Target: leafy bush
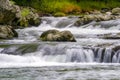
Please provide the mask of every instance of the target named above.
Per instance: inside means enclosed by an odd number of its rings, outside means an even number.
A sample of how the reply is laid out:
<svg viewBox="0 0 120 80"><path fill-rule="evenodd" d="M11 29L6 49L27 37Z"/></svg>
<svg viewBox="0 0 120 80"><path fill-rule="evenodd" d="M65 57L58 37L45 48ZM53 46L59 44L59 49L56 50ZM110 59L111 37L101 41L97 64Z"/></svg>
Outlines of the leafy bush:
<svg viewBox="0 0 120 80"><path fill-rule="evenodd" d="M14 1L18 4L24 6L30 6L37 9L39 11L41 11L47 13L51 13L53 14L57 12L62 12L68 14L74 13L73 14L83 11L84 13L84 11L88 11L96 9L101 10L99 9L106 8L110 8L119 7L120 5L120 0L12 0Z"/></svg>

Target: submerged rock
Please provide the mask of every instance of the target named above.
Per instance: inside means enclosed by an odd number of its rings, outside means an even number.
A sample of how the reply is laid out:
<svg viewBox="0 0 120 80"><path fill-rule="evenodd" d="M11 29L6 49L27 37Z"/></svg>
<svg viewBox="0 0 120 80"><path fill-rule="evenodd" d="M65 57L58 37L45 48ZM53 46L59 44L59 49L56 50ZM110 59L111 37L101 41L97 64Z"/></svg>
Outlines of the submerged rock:
<svg viewBox="0 0 120 80"><path fill-rule="evenodd" d="M49 30L44 32L43 32L40 37L41 40L44 41L63 41L64 42L65 41L76 42L76 41L73 35L70 31L61 31L61 32L57 30Z"/></svg>
<svg viewBox="0 0 120 80"><path fill-rule="evenodd" d="M10 39L14 37L18 37L18 35L16 31L10 26L6 25L0 25L0 39Z"/></svg>
<svg viewBox="0 0 120 80"><path fill-rule="evenodd" d="M3 49L1 52L2 54L6 54L17 55L23 55L28 53L35 52L37 49L39 45L37 44L25 44L23 45L19 45L21 46L16 45L12 45L8 47Z"/></svg>

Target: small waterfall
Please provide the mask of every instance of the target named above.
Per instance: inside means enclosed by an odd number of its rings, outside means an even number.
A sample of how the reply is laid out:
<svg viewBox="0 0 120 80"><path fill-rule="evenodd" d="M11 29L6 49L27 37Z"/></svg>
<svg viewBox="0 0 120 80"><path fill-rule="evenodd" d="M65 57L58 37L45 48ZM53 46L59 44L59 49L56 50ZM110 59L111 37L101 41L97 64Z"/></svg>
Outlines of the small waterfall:
<svg viewBox="0 0 120 80"><path fill-rule="evenodd" d="M93 62L94 60L94 54L92 50L85 50L81 48L79 49L68 49L66 53L67 53L66 57L67 55L67 59L65 59L69 62Z"/></svg>
<svg viewBox="0 0 120 80"><path fill-rule="evenodd" d="M16 55L29 56L31 55L35 57L39 57L40 59L41 60L49 62L63 62L61 63L73 62L82 63L80 62L89 63L93 62L102 63L120 63L120 49L118 48L119 49L115 51L115 49L110 47L105 48L95 47L85 47L78 45L72 45L72 46L68 44L44 44L46 45L42 44L38 45L39 44L34 44L30 45L26 44L27 45L15 46L14 46L6 48L0 52L1 54Z"/></svg>
<svg viewBox="0 0 120 80"><path fill-rule="evenodd" d="M49 62L55 64L63 63L67 64L74 63L120 63L120 45L119 47L120 39L120 19L107 21L102 21L98 22L94 21L85 25L77 26L74 25L75 23L79 18L77 17L41 17L42 22L38 27L34 27L34 26L22 29L16 29L17 33L18 31L19 36L18 38L7 40L1 40L0 43L0 64L6 63L3 65L7 66L7 64L12 65L19 65L19 66L27 64L30 65L36 64L34 65L40 65L49 64ZM67 42L44 42L39 39L40 36L45 30L55 29L60 31L69 30L74 36L77 42L73 43ZM5 45L10 45L8 46L3 46Z"/></svg>

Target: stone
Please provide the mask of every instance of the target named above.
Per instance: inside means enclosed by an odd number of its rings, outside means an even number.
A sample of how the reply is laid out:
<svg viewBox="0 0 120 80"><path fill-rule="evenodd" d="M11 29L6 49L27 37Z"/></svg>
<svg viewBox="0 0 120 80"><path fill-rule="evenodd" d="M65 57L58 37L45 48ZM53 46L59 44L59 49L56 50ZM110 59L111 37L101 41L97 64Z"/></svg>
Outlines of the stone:
<svg viewBox="0 0 120 80"><path fill-rule="evenodd" d="M112 10L112 14L116 15L120 15L120 8L118 6L117 8L113 8Z"/></svg>
<svg viewBox="0 0 120 80"><path fill-rule="evenodd" d="M40 24L40 20L39 16L36 12L35 9L28 7L24 7L12 4L11 4L9 0L0 0L0 5L1 3L0 8L0 24L5 24L15 26L26 26L24 27L33 26L38 26Z"/></svg>
<svg viewBox="0 0 120 80"><path fill-rule="evenodd" d="M57 30L50 30L43 32L40 37L41 40L44 41L60 41L58 42L62 41L64 42L68 41L72 42L76 42L76 41L73 35L70 31L61 31L61 32Z"/></svg>
<svg viewBox="0 0 120 80"><path fill-rule="evenodd" d="M24 27L31 26L38 26L39 25L41 21L38 14L37 14L33 8L27 7L26 8L22 7L21 8L21 12L25 14L26 14L24 17L21 13L21 17L20 15L18 23L20 26L26 26ZM25 9L26 10L28 11L27 14L26 13Z"/></svg>
<svg viewBox="0 0 120 80"><path fill-rule="evenodd" d="M12 13L12 8L9 2L9 0L0 0L0 24L12 24L12 22L15 18L15 14L16 15L13 11Z"/></svg>
<svg viewBox="0 0 120 80"><path fill-rule="evenodd" d="M18 37L18 34L17 33L11 26L7 25L0 25L0 39L10 39L16 37Z"/></svg>

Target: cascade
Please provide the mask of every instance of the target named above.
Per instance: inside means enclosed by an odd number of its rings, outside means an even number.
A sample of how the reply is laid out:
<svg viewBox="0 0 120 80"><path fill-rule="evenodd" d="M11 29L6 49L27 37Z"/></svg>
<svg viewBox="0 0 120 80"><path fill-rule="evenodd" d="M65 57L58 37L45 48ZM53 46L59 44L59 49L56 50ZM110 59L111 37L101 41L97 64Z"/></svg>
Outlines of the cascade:
<svg viewBox="0 0 120 80"><path fill-rule="evenodd" d="M80 18L76 17L42 17L42 23L37 27L32 26L32 27L21 29L16 29L17 33L18 31L19 36L20 37L8 40L1 40L0 43L0 64L4 64L5 67L7 65L12 66L16 65L22 66L26 65L29 66L34 65L34 66L38 65L59 64L66 63L63 65L73 63L120 63L120 50L119 46L120 40L120 19L113 20L107 21L96 22L94 21L88 24L83 25L79 26L75 26L74 23ZM39 39L40 36L45 30L56 29L60 31L68 30L73 34L77 41L78 42L44 42Z"/></svg>
<svg viewBox="0 0 120 80"><path fill-rule="evenodd" d="M114 49L110 47L108 48L92 47L85 47L78 45L73 45L67 44L61 43L63 44L53 44L55 45L51 44L43 45L39 44L41 45L35 44L29 45L29 44L18 46L11 46L7 48L1 49L0 55L2 54L11 55L26 56L26 55L28 56L33 55L33 56L41 58L41 60L47 61L60 62L65 62L63 63L71 62L75 62L82 63L80 62L84 63L82 62L91 63L89 62L105 63L119 63L120 61L120 57L119 52L120 54L120 49L119 49L115 51L114 50Z"/></svg>

